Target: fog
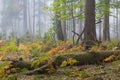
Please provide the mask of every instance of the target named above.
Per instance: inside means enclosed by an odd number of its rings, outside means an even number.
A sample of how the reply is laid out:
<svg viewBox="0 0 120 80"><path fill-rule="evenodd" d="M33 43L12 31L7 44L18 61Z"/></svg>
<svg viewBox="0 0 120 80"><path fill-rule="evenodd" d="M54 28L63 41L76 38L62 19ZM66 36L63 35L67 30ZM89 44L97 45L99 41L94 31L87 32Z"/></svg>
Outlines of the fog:
<svg viewBox="0 0 120 80"><path fill-rule="evenodd" d="M53 0L0 0L0 31L0 38L5 36L7 38L11 36L13 36L19 38L27 34L34 36L40 34L38 35L43 36L45 35L45 31L46 33L50 27L53 27L53 13L52 15L50 10L45 9L51 5ZM118 31L116 27L118 21L116 17L117 16L119 17L119 14L117 15L115 9L111 9L110 24L110 29L111 37L115 38L117 35L116 36L116 31ZM80 32L80 26L84 27L84 21L81 22L83 22L82 26L79 21L80 20L76 21L76 32ZM97 24L96 27L97 31L97 35L99 35L99 24ZM71 37L72 32L69 30L66 32L69 34L68 37L69 39L69 35ZM101 25L103 29L103 22L104 22L103 20L101 24ZM70 23L69 21L68 23ZM119 23L118 24L119 26ZM119 29L120 31L120 28Z"/></svg>
<svg viewBox="0 0 120 80"><path fill-rule="evenodd" d="M0 0L0 6L1 4L0 9L0 33L2 37L3 35L8 37L12 35L17 36L15 37L20 37L26 34L27 33L29 33L31 35L37 35L38 29L41 34L41 36L44 36L44 33L48 31L47 30L51 27L52 27L52 23L50 11L44 9L44 8L49 6L51 4L51 0L25 0L26 1L22 0ZM35 1L35 3L33 2ZM28 4L25 4L26 3Z"/></svg>

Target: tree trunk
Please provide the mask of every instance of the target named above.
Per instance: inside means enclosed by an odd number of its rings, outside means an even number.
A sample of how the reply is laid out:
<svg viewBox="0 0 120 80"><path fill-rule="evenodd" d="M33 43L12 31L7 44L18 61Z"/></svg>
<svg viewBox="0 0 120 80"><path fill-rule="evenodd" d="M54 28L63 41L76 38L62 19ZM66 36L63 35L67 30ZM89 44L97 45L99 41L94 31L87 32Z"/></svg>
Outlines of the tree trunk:
<svg viewBox="0 0 120 80"><path fill-rule="evenodd" d="M39 36L43 36L41 35L42 31L42 26L43 26L41 22L41 9L40 11L41 5L41 1L38 0L38 24L37 22L39 29Z"/></svg>
<svg viewBox="0 0 120 80"><path fill-rule="evenodd" d="M58 20L59 16L56 15L56 31L57 29L56 33L57 31L57 36L58 40L60 40L64 41L64 36L62 31L61 20Z"/></svg>
<svg viewBox="0 0 120 80"><path fill-rule="evenodd" d="M29 33L33 34L32 33L32 29L31 24L31 19L30 6L30 2L28 2L28 13L29 25Z"/></svg>
<svg viewBox="0 0 120 80"><path fill-rule="evenodd" d="M27 0L24 0L23 5L24 5L23 16L23 21L24 31L25 35L28 31L28 30L27 26L28 28L27 23Z"/></svg>
<svg viewBox="0 0 120 80"><path fill-rule="evenodd" d="M118 41L119 38L119 12L117 7L116 10L116 18L117 16L116 21L116 37Z"/></svg>
<svg viewBox="0 0 120 80"><path fill-rule="evenodd" d="M35 34L35 0L33 0L33 37Z"/></svg>
<svg viewBox="0 0 120 80"><path fill-rule="evenodd" d="M73 27L73 31L76 32L76 26L75 22L74 13L73 6L74 2L71 2L71 13L73 14L71 14L73 26L71 27ZM73 45L75 45L75 34L73 34Z"/></svg>
<svg viewBox="0 0 120 80"><path fill-rule="evenodd" d="M58 40L60 40L64 41L65 40L64 37L62 29L61 20L59 20L60 16L59 17L60 13L61 12L55 12L55 17L56 29L57 36ZM59 3L57 6L54 7L56 7L60 5ZM56 1L57 0L55 0L55 1Z"/></svg>
<svg viewBox="0 0 120 80"><path fill-rule="evenodd" d="M67 20L63 20L63 25L62 30L63 28L64 39L67 40L67 34L66 30L67 26ZM63 5L67 6L66 5L66 1L64 1ZM65 16L66 14L66 8L63 13L64 13Z"/></svg>
<svg viewBox="0 0 120 80"><path fill-rule="evenodd" d="M95 0L86 0L86 4L85 8L86 6L85 13L85 26L84 37L84 41L96 41L97 40L96 37L96 33L95 20Z"/></svg>
<svg viewBox="0 0 120 80"><path fill-rule="evenodd" d="M64 39L67 40L67 36L66 27L66 20L64 20L63 23L63 28L62 26L64 37Z"/></svg>
<svg viewBox="0 0 120 80"><path fill-rule="evenodd" d="M109 22L109 15L110 7L109 9L110 3L109 5L109 0L105 0L105 2L106 8L104 9L108 10L104 17L104 21L103 34L103 40L106 41L110 41L110 35Z"/></svg>
<svg viewBox="0 0 120 80"><path fill-rule="evenodd" d="M99 41L103 40L101 39L102 31L102 22L100 22L99 25ZM101 8L100 10L99 8L99 14L103 13L102 12ZM103 20L101 19L100 17L99 21ZM101 0L98 1L100 2Z"/></svg>

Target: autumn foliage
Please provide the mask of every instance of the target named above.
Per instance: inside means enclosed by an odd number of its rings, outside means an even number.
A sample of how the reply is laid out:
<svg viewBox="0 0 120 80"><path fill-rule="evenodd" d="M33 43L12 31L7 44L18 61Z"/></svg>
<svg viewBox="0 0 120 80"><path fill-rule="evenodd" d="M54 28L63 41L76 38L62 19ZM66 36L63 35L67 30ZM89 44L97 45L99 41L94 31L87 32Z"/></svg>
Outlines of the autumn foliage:
<svg viewBox="0 0 120 80"><path fill-rule="evenodd" d="M37 40L33 42L25 42L21 43L18 45L16 44L16 40L12 40L14 41L0 41L0 58L1 62L3 60L14 60L11 58L16 57L13 59L28 61L26 62L30 62L31 66L32 67L37 68L44 64L52 62L55 59L52 59L52 55L53 56L61 54L71 54L69 53L75 54L80 52L84 52L85 50L84 45L79 45L73 46L71 41L67 40L69 41L58 41L54 42L51 40L45 41L45 42L41 40ZM25 71L28 69L19 69L12 67L11 69L10 66L11 66L10 63L5 63L7 62L1 64L6 66L0 66L0 77L4 77L2 76L6 74L16 73L21 71ZM109 43L107 46L106 43L102 43L100 46L96 45L95 45L88 51L92 51L99 52L105 50L110 50L114 48L118 44L114 43ZM71 66L79 61L77 61L77 60L73 58L69 58L69 59L63 61L61 65L60 66L60 67L64 67L69 65ZM120 58L119 54L118 56L114 55L112 55L108 57L103 60L103 62L112 62L112 61L120 59ZM52 65L49 69L49 72L53 72L53 67Z"/></svg>

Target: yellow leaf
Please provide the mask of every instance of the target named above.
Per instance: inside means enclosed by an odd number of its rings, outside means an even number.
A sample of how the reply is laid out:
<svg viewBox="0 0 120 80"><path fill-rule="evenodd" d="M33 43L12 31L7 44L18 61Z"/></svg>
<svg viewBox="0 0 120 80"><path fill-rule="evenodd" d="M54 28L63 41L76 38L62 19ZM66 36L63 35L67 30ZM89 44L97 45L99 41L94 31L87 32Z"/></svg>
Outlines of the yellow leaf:
<svg viewBox="0 0 120 80"><path fill-rule="evenodd" d="M16 68L11 68L11 73L16 73L17 72Z"/></svg>
<svg viewBox="0 0 120 80"><path fill-rule="evenodd" d="M115 59L116 56L114 55L112 55L103 60L103 62L110 62Z"/></svg>
<svg viewBox="0 0 120 80"><path fill-rule="evenodd" d="M60 66L60 67L64 67L67 66L68 62L67 64L67 61L63 61L61 65Z"/></svg>

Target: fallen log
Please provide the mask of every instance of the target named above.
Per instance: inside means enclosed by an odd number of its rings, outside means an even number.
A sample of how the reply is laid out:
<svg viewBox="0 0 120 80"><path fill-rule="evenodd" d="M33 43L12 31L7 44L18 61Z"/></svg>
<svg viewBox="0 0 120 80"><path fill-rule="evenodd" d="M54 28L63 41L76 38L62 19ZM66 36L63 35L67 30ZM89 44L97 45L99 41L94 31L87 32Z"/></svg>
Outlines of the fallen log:
<svg viewBox="0 0 120 80"><path fill-rule="evenodd" d="M29 70L33 70L35 68L31 67L31 63L30 62L22 61L24 60L19 60L7 59L3 59L5 60L0 60L1 63L8 62L9 62L9 68L21 68L19 69L27 68Z"/></svg>
<svg viewBox="0 0 120 80"><path fill-rule="evenodd" d="M50 70L51 64L53 68L56 69L62 64L62 62L71 58L72 58L78 61L78 62L73 65L77 66L87 64L100 64L103 60L112 55L120 56L120 50L116 50L118 51L103 51L97 52L89 51L83 52L72 54L61 54L54 56L53 57L54 60L51 62L47 61L49 62L46 61L46 63L42 65L38 68L36 69L32 68L30 62L26 62L22 60L23 61L15 60L9 60L12 66L12 67L17 68L28 68L26 69L30 70L32 71L28 71L27 73L25 73L26 75L41 74L48 73L49 69L48 71L49 68ZM4 61L6 61L5 59Z"/></svg>
<svg viewBox="0 0 120 80"><path fill-rule="evenodd" d="M103 60L104 59L112 55L120 55L120 51L102 51L100 52L83 52L75 54L65 54L54 56L54 58L55 58L53 62L49 63L47 63L41 67L37 69L27 72L26 75L30 75L38 73L38 74L47 73L47 70L46 70L50 65L54 65L53 66L56 70L56 67L59 67L62 63L64 61L69 59L70 58L76 59L78 61L75 65L79 66L77 65L91 64L100 64Z"/></svg>
<svg viewBox="0 0 120 80"><path fill-rule="evenodd" d="M31 67L31 64L27 62L23 61L11 61L11 63L10 63L12 67L17 68L22 68L20 69L27 68L29 70L33 70L35 68Z"/></svg>

